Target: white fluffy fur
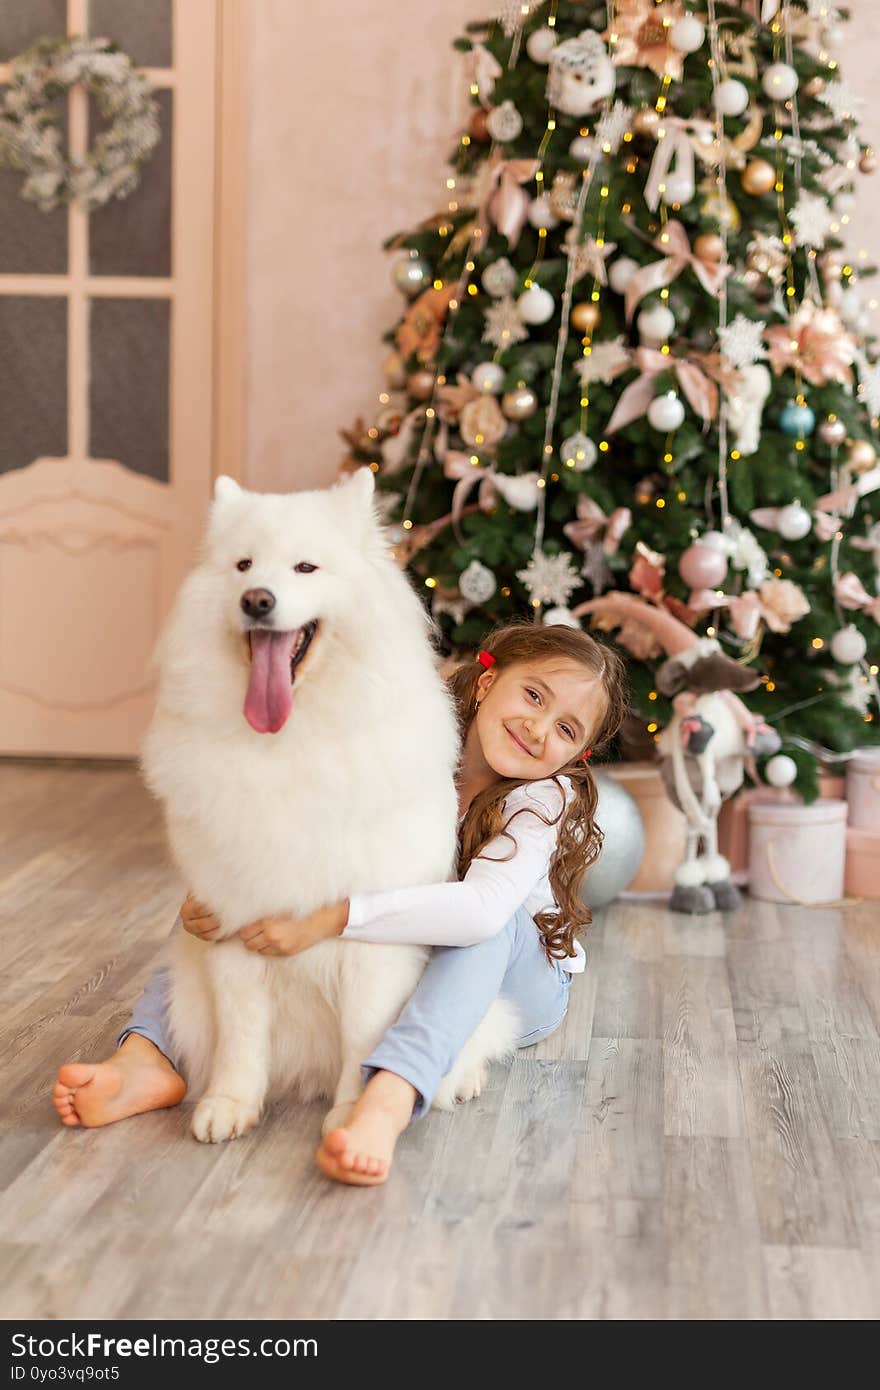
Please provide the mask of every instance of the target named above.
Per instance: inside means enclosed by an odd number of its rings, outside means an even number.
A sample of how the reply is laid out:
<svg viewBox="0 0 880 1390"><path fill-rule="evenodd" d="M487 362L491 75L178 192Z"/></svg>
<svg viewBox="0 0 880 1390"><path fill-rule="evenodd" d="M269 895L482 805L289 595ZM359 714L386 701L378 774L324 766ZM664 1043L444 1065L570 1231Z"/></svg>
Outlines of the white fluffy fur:
<svg viewBox="0 0 880 1390"><path fill-rule="evenodd" d="M457 807L453 778L459 751L452 699L437 671L424 607L391 557L372 508L373 476L366 468L333 489L287 495L251 494L226 477L218 480L199 562L180 590L156 651L161 676L156 712L143 744L142 768L149 788L163 803L171 849L189 890L219 916L225 939L256 917L284 913L299 915L351 894L446 880L454 866ZM302 1098L333 1097L325 1129L344 1120L361 1089L359 1069L415 987L428 956L427 948L327 941L293 958L266 958L247 951L237 938L208 945L182 931L173 942L171 1027L192 1095L199 1096L192 1129L200 1140L223 1140L243 1133L256 1122L268 1093L295 1086ZM242 592L266 586L276 595L276 627L289 631L317 618L321 625L294 683L292 713L277 735L256 733L242 714L248 675L243 639ZM435 1100L441 1107L478 1093L486 1062L510 1053L517 1032L514 1011L498 1000L477 1030ZM320 567L314 574L293 572L302 559ZM246 573L235 568L242 557L254 562Z"/></svg>

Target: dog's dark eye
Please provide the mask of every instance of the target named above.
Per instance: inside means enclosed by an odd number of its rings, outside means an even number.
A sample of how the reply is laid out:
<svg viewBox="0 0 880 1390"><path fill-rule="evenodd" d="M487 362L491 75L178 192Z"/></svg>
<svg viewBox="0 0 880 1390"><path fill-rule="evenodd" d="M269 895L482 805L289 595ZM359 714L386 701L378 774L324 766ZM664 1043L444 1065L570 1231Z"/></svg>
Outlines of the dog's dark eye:
<svg viewBox="0 0 880 1390"><path fill-rule="evenodd" d="M250 569L252 565L252 559L243 559L238 561L236 566L237 570L244 572Z"/></svg>
<svg viewBox="0 0 880 1390"><path fill-rule="evenodd" d="M294 568L296 573L310 573L316 571L319 567L309 562L299 562Z"/></svg>

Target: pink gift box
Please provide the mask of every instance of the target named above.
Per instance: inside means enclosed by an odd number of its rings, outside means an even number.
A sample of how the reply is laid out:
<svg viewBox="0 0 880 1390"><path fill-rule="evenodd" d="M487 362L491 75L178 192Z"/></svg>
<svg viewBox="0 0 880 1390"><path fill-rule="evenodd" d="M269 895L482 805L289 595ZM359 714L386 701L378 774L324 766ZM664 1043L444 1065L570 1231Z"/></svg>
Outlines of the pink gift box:
<svg viewBox="0 0 880 1390"><path fill-rule="evenodd" d="M847 802L823 799L808 805L793 803L753 802L749 809L749 891L753 897L770 902L812 904L840 902L844 889L844 870L847 846L846 833Z"/></svg>
<svg viewBox="0 0 880 1390"><path fill-rule="evenodd" d="M870 899L880 899L880 831L874 832L849 826L847 830L847 849L845 879L846 893Z"/></svg>
<svg viewBox="0 0 880 1390"><path fill-rule="evenodd" d="M847 772L847 798L849 805L848 825L857 829L880 835L880 748L856 750L848 765Z"/></svg>

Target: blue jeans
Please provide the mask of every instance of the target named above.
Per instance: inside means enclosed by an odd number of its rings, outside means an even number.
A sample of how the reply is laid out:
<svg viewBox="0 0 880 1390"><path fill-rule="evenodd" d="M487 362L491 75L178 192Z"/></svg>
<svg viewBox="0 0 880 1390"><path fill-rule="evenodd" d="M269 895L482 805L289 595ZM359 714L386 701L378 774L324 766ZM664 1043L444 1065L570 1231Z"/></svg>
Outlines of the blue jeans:
<svg viewBox="0 0 880 1390"><path fill-rule="evenodd" d="M365 1083L379 1068L393 1072L410 1082L418 1092L413 1119L428 1111L439 1084L499 993L517 1007L522 1031L516 1046L527 1047L549 1035L560 1025L566 1013L571 976L558 962L548 963L541 946L540 932L530 914L522 907L498 934L472 947L436 947L413 994L375 1051L361 1066ZM170 1044L167 1014L170 974L167 966L156 967L117 1042L117 1046L133 1031L147 1038L176 1066Z"/></svg>

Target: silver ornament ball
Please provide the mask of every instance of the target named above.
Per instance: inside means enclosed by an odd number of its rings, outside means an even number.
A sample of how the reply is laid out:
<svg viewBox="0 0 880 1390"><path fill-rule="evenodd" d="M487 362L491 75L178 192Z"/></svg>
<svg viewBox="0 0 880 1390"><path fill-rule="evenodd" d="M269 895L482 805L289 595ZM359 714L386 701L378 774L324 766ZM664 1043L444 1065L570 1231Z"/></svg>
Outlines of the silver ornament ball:
<svg viewBox="0 0 880 1390"><path fill-rule="evenodd" d="M586 872L581 889L581 898L592 909L605 906L613 901L633 880L641 864L645 847L645 832L637 804L629 792L607 774L596 770L594 774L599 794L596 821L604 836L603 848L598 861Z"/></svg>
<svg viewBox="0 0 880 1390"><path fill-rule="evenodd" d="M777 754L770 758L765 767L764 772L765 779L769 785L780 788L792 785L797 776L797 766L795 762L790 756L783 754Z"/></svg>
<svg viewBox="0 0 880 1390"><path fill-rule="evenodd" d="M430 281L431 269L427 262L414 252L405 257L396 261L392 269L392 280L396 288L410 298L414 297L424 289Z"/></svg>
<svg viewBox="0 0 880 1390"><path fill-rule="evenodd" d="M496 592L497 584L494 574L478 560L472 560L459 578L459 590L462 596L469 602L476 604L482 604L488 601Z"/></svg>
<svg viewBox="0 0 880 1390"><path fill-rule="evenodd" d="M564 465L578 472L587 472L595 465L598 455L597 445L585 434L579 431L563 440L560 450L560 457Z"/></svg>

